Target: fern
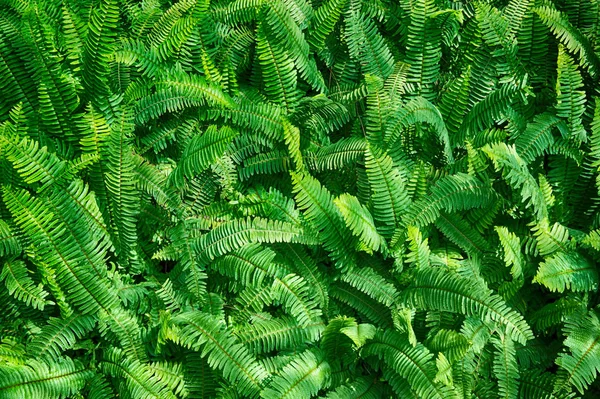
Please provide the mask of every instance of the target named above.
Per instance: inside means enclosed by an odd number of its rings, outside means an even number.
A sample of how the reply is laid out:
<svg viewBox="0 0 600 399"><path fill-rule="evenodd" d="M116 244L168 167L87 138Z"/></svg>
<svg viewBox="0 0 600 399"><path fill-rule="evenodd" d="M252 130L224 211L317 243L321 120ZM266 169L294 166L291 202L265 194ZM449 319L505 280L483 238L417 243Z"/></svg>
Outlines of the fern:
<svg viewBox="0 0 600 399"><path fill-rule="evenodd" d="M0 4L0 301L0 397L15 398L471 398L598 398L598 257L600 249L600 107L598 103L598 6L595 0L552 1L542 0L471 1L403 0L222 0L138 1L10 0Z"/></svg>

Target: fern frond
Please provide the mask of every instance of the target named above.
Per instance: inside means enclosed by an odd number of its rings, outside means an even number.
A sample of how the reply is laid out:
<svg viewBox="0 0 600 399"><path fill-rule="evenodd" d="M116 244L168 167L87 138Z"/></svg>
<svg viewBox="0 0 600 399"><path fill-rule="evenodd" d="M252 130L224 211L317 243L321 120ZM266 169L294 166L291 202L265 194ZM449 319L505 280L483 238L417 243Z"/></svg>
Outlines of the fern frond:
<svg viewBox="0 0 600 399"><path fill-rule="evenodd" d="M577 252L559 253L547 258L542 262L533 281L544 285L552 291L564 292L567 289L577 292L582 291L592 291L597 289L598 285L598 276L595 266Z"/></svg>
<svg viewBox="0 0 600 399"><path fill-rule="evenodd" d="M47 325L43 326L40 332L31 343L29 348L34 355L39 359L54 359L59 357L63 351L72 348L77 340L83 338L85 334L92 330L96 322L93 316L85 315L78 315L76 314L64 319L58 318L50 318Z"/></svg>
<svg viewBox="0 0 600 399"><path fill-rule="evenodd" d="M329 365L325 360L323 355L319 350L313 349L299 354L294 360L284 367L279 375L274 377L273 379L261 393L261 397L266 399L303 397L309 398L317 394L320 390L329 386Z"/></svg>
<svg viewBox="0 0 600 399"><path fill-rule="evenodd" d="M494 356L494 364L493 369L497 379L498 379L499 393L502 398L517 398L519 387L518 383L519 379L519 372L514 342L507 336L491 339L496 349Z"/></svg>
<svg viewBox="0 0 600 399"><path fill-rule="evenodd" d="M372 195L373 209L373 214L375 221L381 224L379 228L383 237L389 237L396 227L400 225L401 218L407 210L409 205L409 200L407 193L405 180L388 155L375 147L368 146L365 156L365 161L366 171L370 186Z"/></svg>
<svg viewBox="0 0 600 399"><path fill-rule="evenodd" d="M40 310L44 310L45 305L50 305L55 302L45 299L48 295L41 284L36 285L32 279L28 275L29 271L23 261L17 260L4 262L0 277L0 281L3 281L8 291L8 293L18 300L23 302L27 305Z"/></svg>
<svg viewBox="0 0 600 399"><path fill-rule="evenodd" d="M317 228L320 234L324 244L324 248L331 252L333 259L339 262L343 267L351 258L353 254L347 250L353 247L346 227L342 217L334 204L332 195L314 178L307 174L299 174L291 172L298 207L303 210L306 216Z"/></svg>
<svg viewBox="0 0 600 399"><path fill-rule="evenodd" d="M254 354L262 354L277 351L291 350L307 344L315 342L319 339L324 326L321 322L317 322L303 326L297 323L293 318L287 317L283 317L270 320L259 321L243 329L236 333L241 343L248 347Z"/></svg>
<svg viewBox="0 0 600 399"><path fill-rule="evenodd" d="M151 398L172 399L177 398L171 391L166 388L165 382L152 374L150 368L136 360L131 360L119 350L114 348L106 351L104 358L102 359L101 368L104 372L116 378L122 379L124 383L120 387L120 395L125 396L147 399Z"/></svg>
<svg viewBox="0 0 600 399"><path fill-rule="evenodd" d="M408 343L408 339L396 331L388 330L382 332L378 332L373 340L365 345L362 351L362 356L376 356L383 360L385 364L401 377L406 378L412 389L421 397L434 398L451 398L455 396L450 389L435 381L436 371L436 366L433 360L433 354L428 351L421 343L414 347Z"/></svg>
<svg viewBox="0 0 600 399"><path fill-rule="evenodd" d="M379 251L380 247L385 247L385 241L378 233L372 217L369 211L359 202L357 198L348 194L344 194L334 200L334 202L342 215L346 224L357 238L358 237L365 246L371 250L375 251Z"/></svg>
<svg viewBox="0 0 600 399"><path fill-rule="evenodd" d="M595 380L600 369L598 361L600 354L600 323L596 314L592 310L582 317L572 317L566 322L564 331L567 337L564 343L567 348L569 348L569 353L563 353L558 356L556 362L560 368L556 388L572 385L581 393Z"/></svg>
<svg viewBox="0 0 600 399"><path fill-rule="evenodd" d="M374 22L363 14L354 10L345 18L346 28L346 39L348 46L350 56L360 62L363 73L375 75L385 79L392 73L394 64L392 55L381 35L380 35Z"/></svg>
<svg viewBox="0 0 600 399"><path fill-rule="evenodd" d="M460 173L439 179L431 189L430 195L417 201L413 202L403 218L403 222L405 226L413 225L419 227L425 226L435 221L439 216L442 210L449 212L461 211L477 207L482 207L490 203L493 199L493 194L488 185L473 176Z"/></svg>
<svg viewBox="0 0 600 399"><path fill-rule="evenodd" d="M592 76L596 76L600 69L600 63L587 38L571 24L564 14L549 6L534 7L533 10L540 18L545 25L548 26L562 44L570 51L578 55L580 59L580 63L583 67L587 68Z"/></svg>
<svg viewBox="0 0 600 399"><path fill-rule="evenodd" d="M497 233L504 251L504 260L506 265L511 268L511 273L514 279L518 279L522 276L523 260L521 249L521 243L519 237L515 234L511 232L504 226L497 226L494 228Z"/></svg>
<svg viewBox="0 0 600 399"><path fill-rule="evenodd" d="M568 121L570 131L569 135L579 141L587 141L587 136L586 132L583 127L581 117L585 110L586 96L583 86L582 78L577 69L572 58L567 54L562 46L559 49L558 59L557 96L557 103L556 110L557 116L564 118Z"/></svg>
<svg viewBox="0 0 600 399"><path fill-rule="evenodd" d="M415 283L402 293L409 302L418 308L429 310L440 310L464 314L468 316L476 316L485 321L494 321L501 322L507 329L507 336L522 344L533 338L533 334L522 315L508 307L504 301L474 279L461 277L439 269L425 269L418 272Z"/></svg>
<svg viewBox="0 0 600 399"><path fill-rule="evenodd" d="M213 368L221 370L225 379L237 387L240 393L249 396L256 397L270 376L266 369L260 365L245 347L217 320L213 317L197 311L178 314L172 321L180 328L176 338L178 343L194 350L201 350L202 357L208 357L208 364Z"/></svg>
<svg viewBox="0 0 600 399"><path fill-rule="evenodd" d="M10 399L35 398L66 398L80 391L83 387L87 379L91 377L93 373L90 369L83 366L80 362L65 358L58 358L49 364L30 359L25 365L0 365L0 395L5 398Z"/></svg>
<svg viewBox="0 0 600 399"><path fill-rule="evenodd" d="M554 142L554 138L551 131L555 127L559 129L563 137L567 137L567 126L558 118L550 114L542 114L535 117L533 122L528 124L526 130L515 139L515 146L518 153L524 161L530 163L537 157L543 154Z"/></svg>
<svg viewBox="0 0 600 399"><path fill-rule="evenodd" d="M213 125L208 128L203 134L194 136L187 145L177 166L169 176L168 180L168 184L180 189L185 183L186 179L191 179L208 168L218 158L223 155L227 147L238 133L232 129L225 127L218 129Z"/></svg>
<svg viewBox="0 0 600 399"><path fill-rule="evenodd" d="M311 297L309 289L310 288L302 277L292 273L287 275L280 279L276 279L273 283L271 291L271 295L276 304L280 304L288 313L294 317L301 326L307 326L320 320L321 311L318 307L318 303Z"/></svg>
<svg viewBox="0 0 600 399"><path fill-rule="evenodd" d="M521 190L521 198L527 207L532 207L535 214L538 219L544 219L548 214L548 212L544 196L537 182L530 173L524 160L517 154L515 146L509 146L504 143L497 143L492 145L487 145L482 149L494 163L497 170L502 169L504 177L513 188Z"/></svg>

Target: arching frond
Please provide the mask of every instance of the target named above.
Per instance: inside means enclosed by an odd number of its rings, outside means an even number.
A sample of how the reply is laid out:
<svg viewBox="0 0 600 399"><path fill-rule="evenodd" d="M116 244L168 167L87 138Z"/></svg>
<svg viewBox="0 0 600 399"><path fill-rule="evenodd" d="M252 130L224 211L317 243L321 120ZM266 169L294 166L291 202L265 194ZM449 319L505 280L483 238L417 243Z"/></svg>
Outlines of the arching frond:
<svg viewBox="0 0 600 399"><path fill-rule="evenodd" d="M484 321L498 321L507 327L507 336L524 345L528 339L533 339L533 334L522 315L508 307L499 295L491 294L489 290L473 279L460 277L441 270L431 269L426 269L419 272L415 283L403 293L411 303L418 308L433 310L442 310L479 317Z"/></svg>

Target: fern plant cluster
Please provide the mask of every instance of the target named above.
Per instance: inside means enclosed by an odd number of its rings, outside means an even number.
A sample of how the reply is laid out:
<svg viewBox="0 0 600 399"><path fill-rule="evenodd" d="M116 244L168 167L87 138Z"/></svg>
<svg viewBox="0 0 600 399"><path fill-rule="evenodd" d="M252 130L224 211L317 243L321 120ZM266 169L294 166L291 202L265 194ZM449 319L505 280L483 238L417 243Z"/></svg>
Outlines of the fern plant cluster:
<svg viewBox="0 0 600 399"><path fill-rule="evenodd" d="M142 0L0 0L0 399L151 398L426 398L597 398L600 394L600 309L597 262L600 258L600 59L600 2L596 0Z"/></svg>

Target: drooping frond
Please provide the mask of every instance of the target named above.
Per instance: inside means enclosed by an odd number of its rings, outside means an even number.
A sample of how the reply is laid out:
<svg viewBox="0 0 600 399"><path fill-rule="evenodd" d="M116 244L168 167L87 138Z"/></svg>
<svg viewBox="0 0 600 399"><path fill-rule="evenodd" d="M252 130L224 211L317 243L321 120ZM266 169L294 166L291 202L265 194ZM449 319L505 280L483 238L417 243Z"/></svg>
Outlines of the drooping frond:
<svg viewBox="0 0 600 399"><path fill-rule="evenodd" d="M245 395L257 396L265 382L270 377L268 372L257 362L246 348L227 331L221 323L213 317L197 311L182 313L173 320L181 328L177 337L177 342L189 348L202 349L202 357L208 356L208 362L211 367L221 370L225 379L236 386L239 391Z"/></svg>
<svg viewBox="0 0 600 399"><path fill-rule="evenodd" d="M477 207L482 207L490 203L493 199L493 195L488 185L473 176L464 174L457 174L442 178L432 187L430 195L415 202L411 205L403 219L404 225L424 226L433 222L438 218L442 209L451 212L465 210Z"/></svg>
<svg viewBox="0 0 600 399"><path fill-rule="evenodd" d="M13 296L18 300L23 302L27 305L42 311L46 305L54 303L46 299L48 295L41 284L36 285L32 279L28 275L28 270L24 262L17 260L5 262L0 273L0 281L3 281L9 294Z"/></svg>
<svg viewBox="0 0 600 399"><path fill-rule="evenodd" d="M363 350L363 355L368 356L376 356L382 359L387 367L391 368L395 373L408 380L411 387L419 396L431 398L450 398L455 397L450 389L435 381L436 368L432 353L427 350L421 343L414 347L408 343L408 339L395 331L389 330L375 336L372 342L366 344Z"/></svg>
<svg viewBox="0 0 600 399"><path fill-rule="evenodd" d="M507 329L507 336L522 344L533 337L533 333L521 314L512 309L497 295L493 294L485 287L475 280L458 276L441 270L431 269L426 269L419 272L414 284L403 294L415 307L430 310L440 310L480 317L484 321L494 321L501 322Z"/></svg>

